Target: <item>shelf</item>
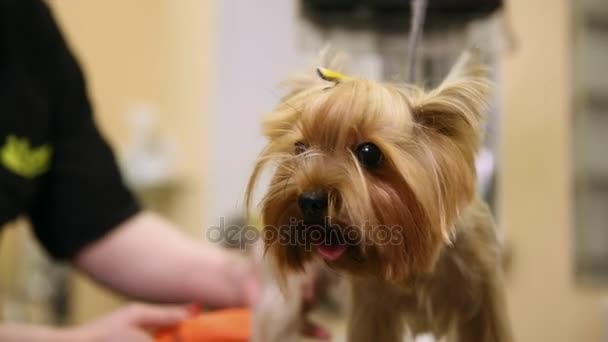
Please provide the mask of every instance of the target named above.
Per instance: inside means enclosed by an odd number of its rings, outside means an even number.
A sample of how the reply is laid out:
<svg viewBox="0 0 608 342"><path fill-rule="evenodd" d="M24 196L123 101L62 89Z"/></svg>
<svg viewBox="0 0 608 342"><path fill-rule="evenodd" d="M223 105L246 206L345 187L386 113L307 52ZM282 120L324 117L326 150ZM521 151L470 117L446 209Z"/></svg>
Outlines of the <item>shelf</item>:
<svg viewBox="0 0 608 342"><path fill-rule="evenodd" d="M586 92L586 97L588 106L595 111L601 112L605 112L606 115L608 115L608 90L597 90L591 89Z"/></svg>
<svg viewBox="0 0 608 342"><path fill-rule="evenodd" d="M599 31L604 31L608 32L608 13L604 13L600 11L595 11L587 10L584 16L585 20L585 24L588 29Z"/></svg>

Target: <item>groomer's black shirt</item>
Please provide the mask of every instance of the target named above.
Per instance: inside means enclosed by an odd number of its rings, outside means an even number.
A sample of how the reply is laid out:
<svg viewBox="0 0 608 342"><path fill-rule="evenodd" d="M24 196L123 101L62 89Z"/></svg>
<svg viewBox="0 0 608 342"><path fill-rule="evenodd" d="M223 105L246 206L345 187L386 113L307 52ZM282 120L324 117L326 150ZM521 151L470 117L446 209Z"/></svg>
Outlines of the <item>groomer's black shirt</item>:
<svg viewBox="0 0 608 342"><path fill-rule="evenodd" d="M136 213L139 207L121 180L112 152L95 127L82 73L45 4L39 0L0 0L0 226L23 213L30 217L36 235L51 255L57 258L69 258L81 249Z"/></svg>

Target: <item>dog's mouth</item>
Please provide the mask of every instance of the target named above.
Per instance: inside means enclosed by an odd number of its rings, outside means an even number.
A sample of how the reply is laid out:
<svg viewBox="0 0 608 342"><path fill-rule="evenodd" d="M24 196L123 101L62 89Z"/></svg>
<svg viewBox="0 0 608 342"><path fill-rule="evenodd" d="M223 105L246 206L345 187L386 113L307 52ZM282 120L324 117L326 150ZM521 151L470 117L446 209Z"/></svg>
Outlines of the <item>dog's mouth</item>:
<svg viewBox="0 0 608 342"><path fill-rule="evenodd" d="M330 245L322 244L317 246L316 247L317 253L324 259L328 261L335 261L339 259L346 251L348 247L347 245Z"/></svg>
<svg viewBox="0 0 608 342"><path fill-rule="evenodd" d="M324 225L322 235L313 240L315 250L324 260L332 262L336 261L346 253L350 245L355 242L347 239L340 228L340 225L334 224L329 225Z"/></svg>

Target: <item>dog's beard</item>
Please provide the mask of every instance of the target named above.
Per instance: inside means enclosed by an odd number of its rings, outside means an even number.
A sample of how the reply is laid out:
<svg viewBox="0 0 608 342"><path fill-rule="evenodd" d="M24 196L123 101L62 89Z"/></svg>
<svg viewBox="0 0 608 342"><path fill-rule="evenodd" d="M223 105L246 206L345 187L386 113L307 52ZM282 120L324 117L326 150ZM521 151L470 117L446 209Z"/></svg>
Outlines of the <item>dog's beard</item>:
<svg viewBox="0 0 608 342"><path fill-rule="evenodd" d="M352 163L335 161L333 166L329 158L310 156L322 159L318 165L323 165L322 169L290 165L291 161L279 166L263 201L264 237L267 252L273 257L279 272L302 271L305 264L315 258L320 257L332 268L358 276L375 276L390 281L403 281L432 267L442 242L441 233L428 230L429 225L425 212L404 180L389 168L372 179L366 176ZM327 215L323 221L310 224L304 221L297 203L299 189L320 185L321 180L342 179L332 184ZM332 253L344 249L337 258L331 257ZM309 160L307 164L315 166L315 162Z"/></svg>

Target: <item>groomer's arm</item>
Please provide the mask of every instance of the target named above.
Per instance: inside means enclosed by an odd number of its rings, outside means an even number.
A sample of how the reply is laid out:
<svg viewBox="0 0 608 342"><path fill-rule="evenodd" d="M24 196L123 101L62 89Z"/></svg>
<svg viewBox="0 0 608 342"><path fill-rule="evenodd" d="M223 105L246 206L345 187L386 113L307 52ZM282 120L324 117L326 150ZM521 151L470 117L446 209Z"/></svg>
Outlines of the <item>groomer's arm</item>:
<svg viewBox="0 0 608 342"><path fill-rule="evenodd" d="M100 240L93 243L80 252L74 259L76 265L100 282L120 292L145 300L172 302L187 302L196 301L205 305L222 307L247 305L251 303L256 290L255 274L250 264L240 257L222 249L190 240L180 233L176 227L159 216L148 212L142 212L129 219Z"/></svg>
<svg viewBox="0 0 608 342"><path fill-rule="evenodd" d="M225 251L194 242L179 233L178 229L158 216L142 211L133 195L124 184L112 151L96 127L83 73L62 35L48 7L36 0L28 19L33 34L28 38L36 57L32 62L32 68L41 70L40 82L48 91L48 105L50 112L50 144L53 150L52 162L38 193L37 199L28 211L37 237L54 258L71 260L96 280L122 293L151 301L184 302L199 301L203 304L223 306L245 305L248 301L246 291L250 270L244 262Z"/></svg>

